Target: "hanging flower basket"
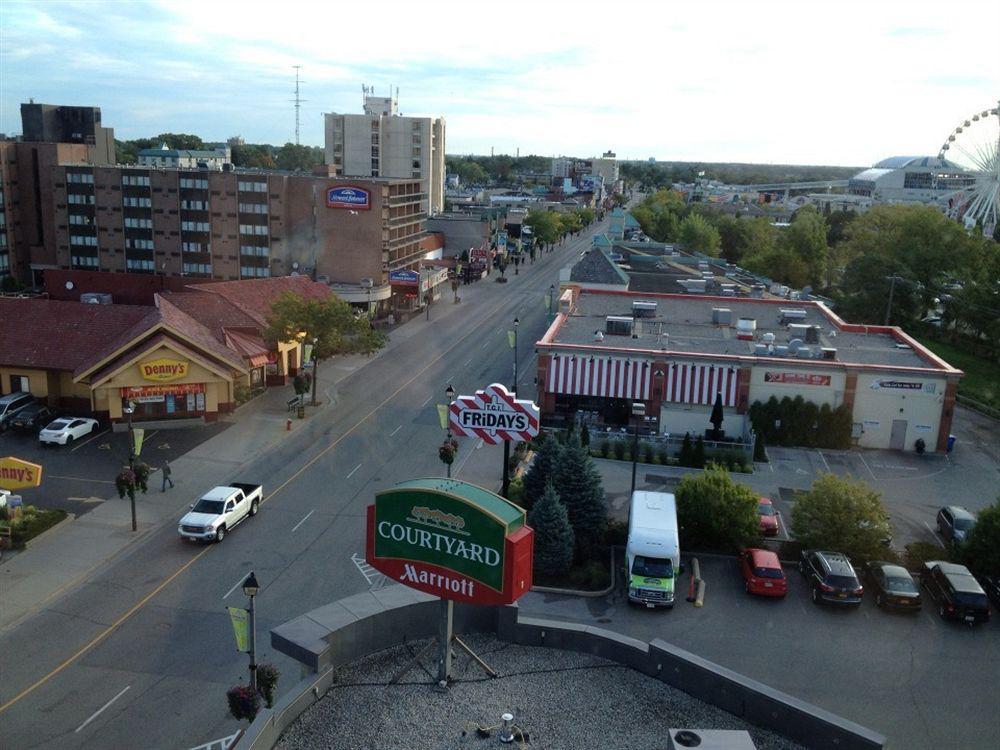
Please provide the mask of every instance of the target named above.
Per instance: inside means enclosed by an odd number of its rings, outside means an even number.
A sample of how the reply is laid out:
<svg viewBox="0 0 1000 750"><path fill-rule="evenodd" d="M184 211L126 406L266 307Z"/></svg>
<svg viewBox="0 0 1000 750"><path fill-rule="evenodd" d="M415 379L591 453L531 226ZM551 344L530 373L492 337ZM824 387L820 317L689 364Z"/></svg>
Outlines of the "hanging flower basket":
<svg viewBox="0 0 1000 750"><path fill-rule="evenodd" d="M439 448L439 459L444 463L448 465L453 464L458 448L458 442L453 438L449 439L446 439Z"/></svg>
<svg viewBox="0 0 1000 750"><path fill-rule="evenodd" d="M239 684L232 687L227 691L227 699L231 715L238 720L246 719L252 723L260 708L260 695L248 685Z"/></svg>

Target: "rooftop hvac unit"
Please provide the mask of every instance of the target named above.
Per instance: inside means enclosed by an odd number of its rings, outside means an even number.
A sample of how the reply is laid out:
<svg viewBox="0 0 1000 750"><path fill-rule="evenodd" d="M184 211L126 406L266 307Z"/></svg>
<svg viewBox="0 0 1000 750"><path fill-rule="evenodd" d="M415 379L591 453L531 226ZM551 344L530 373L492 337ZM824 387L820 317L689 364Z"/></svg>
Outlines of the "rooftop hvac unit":
<svg viewBox="0 0 1000 750"><path fill-rule="evenodd" d="M721 296L726 297L736 297L736 291L731 288L723 288L721 292Z"/></svg>
<svg viewBox="0 0 1000 750"><path fill-rule="evenodd" d="M788 323L794 321L801 321L805 320L807 316L807 312L805 309L795 308L783 308L779 310L779 321L782 323Z"/></svg>
<svg viewBox="0 0 1000 750"><path fill-rule="evenodd" d="M808 359L812 358L813 354L812 349L807 346L802 346L797 350L796 355L800 358Z"/></svg>
<svg viewBox="0 0 1000 750"><path fill-rule="evenodd" d="M769 344L773 344L775 339L775 334L772 332L766 332L762 334L761 339L764 343Z"/></svg>
<svg viewBox="0 0 1000 750"><path fill-rule="evenodd" d="M799 338L805 340L809 326L801 323L789 323L788 328L788 333L790 338Z"/></svg>
<svg viewBox="0 0 1000 750"><path fill-rule="evenodd" d="M113 304L113 296L109 293L82 293L80 296L80 302L90 304L98 304L109 305Z"/></svg>
<svg viewBox="0 0 1000 750"><path fill-rule="evenodd" d="M712 321L714 325L727 326L731 325L732 319L732 311L728 308L721 308L717 307L712 309Z"/></svg>
<svg viewBox="0 0 1000 750"><path fill-rule="evenodd" d="M756 329L756 320L752 318L746 318L742 317L738 319L736 327L737 331L737 339L742 340L752 340Z"/></svg>
<svg viewBox="0 0 1000 750"><path fill-rule="evenodd" d="M633 331L634 321L633 317L617 316L607 316L605 332L609 335L631 336Z"/></svg>
<svg viewBox="0 0 1000 750"><path fill-rule="evenodd" d="M677 282L680 286L684 287L688 293L705 293L705 279L696 279L692 278L690 279L682 279Z"/></svg>
<svg viewBox="0 0 1000 750"><path fill-rule="evenodd" d="M654 318L656 315L657 303L653 301L649 301L635 300L632 305L633 318Z"/></svg>
<svg viewBox="0 0 1000 750"><path fill-rule="evenodd" d="M798 350L802 347L804 342L798 338L793 338L788 342L787 349L790 354L793 355L797 354Z"/></svg>
<svg viewBox="0 0 1000 750"><path fill-rule="evenodd" d="M786 345L777 345L774 349L773 356L784 357L788 356L789 351L789 347Z"/></svg>
<svg viewBox="0 0 1000 750"><path fill-rule="evenodd" d="M754 354L758 356L767 356L769 352L769 348L767 344L757 343L754 349Z"/></svg>
<svg viewBox="0 0 1000 750"><path fill-rule="evenodd" d="M837 348L825 347L821 349L822 355L822 359L827 360L833 361L837 359Z"/></svg>
<svg viewBox="0 0 1000 750"><path fill-rule="evenodd" d="M811 344L818 344L820 340L821 327L817 325L812 325L807 328L805 338L806 343Z"/></svg>

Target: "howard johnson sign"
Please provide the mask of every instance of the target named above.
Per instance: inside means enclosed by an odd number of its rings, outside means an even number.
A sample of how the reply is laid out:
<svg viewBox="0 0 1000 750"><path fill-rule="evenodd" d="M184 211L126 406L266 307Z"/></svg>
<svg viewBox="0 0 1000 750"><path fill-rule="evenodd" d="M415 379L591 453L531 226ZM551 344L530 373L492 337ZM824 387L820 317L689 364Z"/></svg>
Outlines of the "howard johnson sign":
<svg viewBox="0 0 1000 750"><path fill-rule="evenodd" d="M371 207L371 195L369 190L354 186L345 186L341 187L328 188L326 196L326 203L329 208L345 208L357 210L369 210Z"/></svg>
<svg viewBox="0 0 1000 750"><path fill-rule="evenodd" d="M533 531L525 525L525 514L521 508L486 490L461 481L441 479L418 479L401 483L379 493L367 513L366 558L368 563L387 576L408 586L445 599L478 604L510 604L529 590L532 584Z"/></svg>

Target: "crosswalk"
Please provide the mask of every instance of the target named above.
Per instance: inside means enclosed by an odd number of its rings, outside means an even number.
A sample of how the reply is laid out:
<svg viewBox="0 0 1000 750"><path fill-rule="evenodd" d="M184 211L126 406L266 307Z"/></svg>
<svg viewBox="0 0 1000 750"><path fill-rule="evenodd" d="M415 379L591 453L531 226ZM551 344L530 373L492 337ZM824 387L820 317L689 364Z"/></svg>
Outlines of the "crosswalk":
<svg viewBox="0 0 1000 750"><path fill-rule="evenodd" d="M385 585L386 577L366 562L363 556L353 553L350 559L369 585L371 590L376 590L381 588Z"/></svg>
<svg viewBox="0 0 1000 750"><path fill-rule="evenodd" d="M190 750L228 750L235 746L236 742L243 734L245 730L241 730L231 735L218 739L190 748Z"/></svg>

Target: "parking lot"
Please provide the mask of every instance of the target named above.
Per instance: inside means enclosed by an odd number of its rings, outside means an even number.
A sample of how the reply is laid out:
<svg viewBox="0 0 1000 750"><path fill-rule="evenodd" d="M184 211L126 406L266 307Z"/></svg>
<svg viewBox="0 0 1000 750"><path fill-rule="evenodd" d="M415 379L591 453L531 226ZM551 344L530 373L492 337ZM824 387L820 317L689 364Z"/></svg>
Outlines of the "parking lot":
<svg viewBox="0 0 1000 750"><path fill-rule="evenodd" d="M128 464L128 437L126 432L112 432L108 426L100 425L93 433L67 446L40 444L36 433L21 433L10 430L0 433L0 456L14 456L43 466L41 487L19 490L25 503L44 508L59 508L79 516L88 512L105 500L118 497L113 480L122 467ZM179 429L150 429L145 435L140 459L156 469L166 460L173 460L226 429L231 423L221 422ZM154 473L150 482L150 489L159 488L160 474Z"/></svg>

